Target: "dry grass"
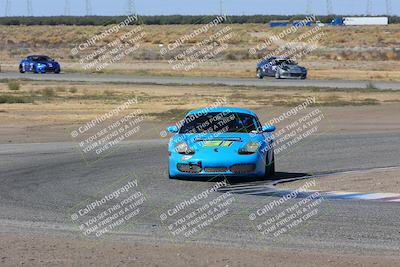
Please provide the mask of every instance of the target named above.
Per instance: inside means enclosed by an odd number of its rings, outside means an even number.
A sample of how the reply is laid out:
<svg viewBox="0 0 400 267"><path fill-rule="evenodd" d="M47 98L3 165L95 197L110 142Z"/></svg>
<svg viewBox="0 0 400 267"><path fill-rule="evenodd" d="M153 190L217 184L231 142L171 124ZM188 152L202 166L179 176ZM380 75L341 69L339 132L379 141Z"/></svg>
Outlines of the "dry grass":
<svg viewBox="0 0 400 267"><path fill-rule="evenodd" d="M301 88L297 89L277 88L273 89L265 88L214 86L172 86L150 85L104 84L99 84L47 82L35 82L21 81L21 90L10 92L6 83L0 83L0 95L28 99L32 100L31 103L1 104L1 109L5 111L1 117L1 123L25 122L49 123L53 124L86 122L99 114L107 112L131 98L138 98L139 104L132 109L140 108L154 120L172 120L177 117L182 117L187 110L207 106L215 102L217 98L222 97L226 98L226 106L238 106L255 109L271 106L293 106L303 102L307 98L316 96L318 105L325 106L360 105L373 105L400 102L400 92L395 91L355 90L339 91L325 88L317 89L311 89Z"/></svg>
<svg viewBox="0 0 400 267"><path fill-rule="evenodd" d="M258 51L254 56L248 50L260 44L270 36L279 34L285 28L270 28L262 24L234 24L228 26L232 28L233 37L226 41L228 49L218 54L216 58L190 71L174 71L167 61L172 55L164 57L160 55L159 44L167 45L202 26L200 25L144 25L143 28L146 33L140 49L128 56L118 63L113 64L102 71L104 73L118 73L134 75L196 76L254 77L255 61L278 48L277 44L271 44L267 50ZM324 37L319 40L317 49L300 59L300 63L310 69L310 77L314 79L351 79L374 80L400 80L400 52L398 48L398 41L400 37L400 25L383 26L346 27L322 27L320 31L324 33ZM0 26L0 58L2 62L2 69L6 71L15 70L19 60L28 54L35 53L48 54L62 61L64 71L71 72L85 72L78 62L80 57L90 53L132 29L132 26L125 28L119 33L97 42L96 46L77 56L70 55L71 48L85 41L92 36L109 28L100 26ZM177 50L181 51L204 39L227 25L220 25L211 29L207 34L200 34ZM300 29L284 38L285 41L290 41L309 31L309 27Z"/></svg>
<svg viewBox="0 0 400 267"><path fill-rule="evenodd" d="M400 54L397 50L400 37L400 25L390 25L385 27L379 26L347 27L322 27L320 31L326 35L319 40L319 48L308 57L318 59L353 60L400 60ZM63 60L78 60L69 53L71 48L85 41L92 36L101 33L109 27L96 26L0 26L0 58L4 60L19 58L29 53L48 53ZM269 36L279 34L285 28L270 28L262 24L231 24L231 28L234 36L225 42L229 45L229 50L221 55L221 60L233 59L240 60L259 57L260 55L251 56L248 52L249 48L261 43ZM143 41L143 47L128 60L137 59L161 59L158 44L167 44L172 43L183 35L190 33L202 25L144 25L143 28L146 35ZM190 40L189 45L202 41L207 37L228 25L218 25L205 34L201 34ZM131 30L133 25L125 28L118 33L96 43L98 48ZM286 41L292 41L311 29L304 27L282 39ZM275 49L276 45L272 44L269 49Z"/></svg>

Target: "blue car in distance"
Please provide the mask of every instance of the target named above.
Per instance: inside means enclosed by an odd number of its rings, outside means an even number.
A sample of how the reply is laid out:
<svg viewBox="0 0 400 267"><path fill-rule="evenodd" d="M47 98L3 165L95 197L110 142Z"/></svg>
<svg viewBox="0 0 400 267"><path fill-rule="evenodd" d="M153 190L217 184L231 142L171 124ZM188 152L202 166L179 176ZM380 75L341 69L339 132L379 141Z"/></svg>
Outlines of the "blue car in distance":
<svg viewBox="0 0 400 267"><path fill-rule="evenodd" d="M168 148L169 158L169 178L186 178L202 176L212 178L217 176L234 177L246 177L265 178L272 177L275 172L275 164L272 133L276 126L268 125L263 126L253 111L235 107L215 107L194 110L188 113L185 118L175 125L167 127L167 131L175 134L170 140Z"/></svg>
<svg viewBox="0 0 400 267"><path fill-rule="evenodd" d="M30 72L39 73L43 73L52 72L57 74L61 72L61 67L59 63L53 59L47 56L43 55L31 55L21 60L19 67L20 74L21 73Z"/></svg>

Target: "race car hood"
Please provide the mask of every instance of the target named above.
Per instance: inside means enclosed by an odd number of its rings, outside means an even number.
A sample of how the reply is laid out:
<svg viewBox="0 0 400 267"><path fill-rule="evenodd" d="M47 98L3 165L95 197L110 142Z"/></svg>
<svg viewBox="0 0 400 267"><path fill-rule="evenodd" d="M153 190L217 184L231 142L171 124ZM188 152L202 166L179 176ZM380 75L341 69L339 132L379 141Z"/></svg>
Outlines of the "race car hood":
<svg viewBox="0 0 400 267"><path fill-rule="evenodd" d="M210 133L204 134L179 134L172 138L170 144L170 149L174 148L176 143L182 142L186 142L190 148L194 149L197 153L203 151L207 151L210 149L220 148L224 150L234 150L236 151L246 145L249 141L261 142L263 139L263 135L258 133Z"/></svg>
<svg viewBox="0 0 400 267"><path fill-rule="evenodd" d="M58 64L58 62L54 61L37 61L34 63L38 63L43 64L47 66L51 65L53 66L57 66Z"/></svg>
<svg viewBox="0 0 400 267"><path fill-rule="evenodd" d="M304 72L304 68L298 65L283 65L279 67L282 69L288 71L297 73L301 73Z"/></svg>

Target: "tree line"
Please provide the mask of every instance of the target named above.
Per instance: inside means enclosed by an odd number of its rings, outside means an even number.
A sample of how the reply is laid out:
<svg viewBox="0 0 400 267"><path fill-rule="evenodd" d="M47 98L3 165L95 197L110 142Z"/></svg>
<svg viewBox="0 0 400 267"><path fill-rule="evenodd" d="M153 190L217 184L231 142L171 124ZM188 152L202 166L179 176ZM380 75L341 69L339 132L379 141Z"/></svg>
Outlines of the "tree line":
<svg viewBox="0 0 400 267"><path fill-rule="evenodd" d="M45 16L43 17L0 17L0 25L28 25L26 26L35 25L74 25L83 26L87 25L100 26L104 26L113 24L117 24L126 19L126 16ZM140 16L136 24L157 25L186 24L203 24L211 21L217 16L194 16L172 15L166 16ZM291 21L304 19L307 15L284 16L278 15L254 15L250 16L228 16L226 23L236 23L240 24L251 23L267 23L276 20L289 20ZM338 16L317 16L317 20L326 23L331 22L333 18ZM389 16L389 23L400 23L400 16Z"/></svg>

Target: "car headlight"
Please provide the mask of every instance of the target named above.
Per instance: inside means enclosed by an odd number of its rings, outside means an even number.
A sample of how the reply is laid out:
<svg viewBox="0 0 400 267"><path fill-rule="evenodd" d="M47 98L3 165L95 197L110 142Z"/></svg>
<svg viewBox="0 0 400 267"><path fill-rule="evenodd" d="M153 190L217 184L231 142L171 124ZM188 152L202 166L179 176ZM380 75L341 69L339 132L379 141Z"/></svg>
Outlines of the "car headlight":
<svg viewBox="0 0 400 267"><path fill-rule="evenodd" d="M175 146L175 151L180 154L186 154L190 155L195 153L195 151L193 149L189 148L188 144L185 142L178 142Z"/></svg>
<svg viewBox="0 0 400 267"><path fill-rule="evenodd" d="M253 154L259 149L260 145L258 142L253 142L253 141L248 143L242 148L238 150L239 154Z"/></svg>

